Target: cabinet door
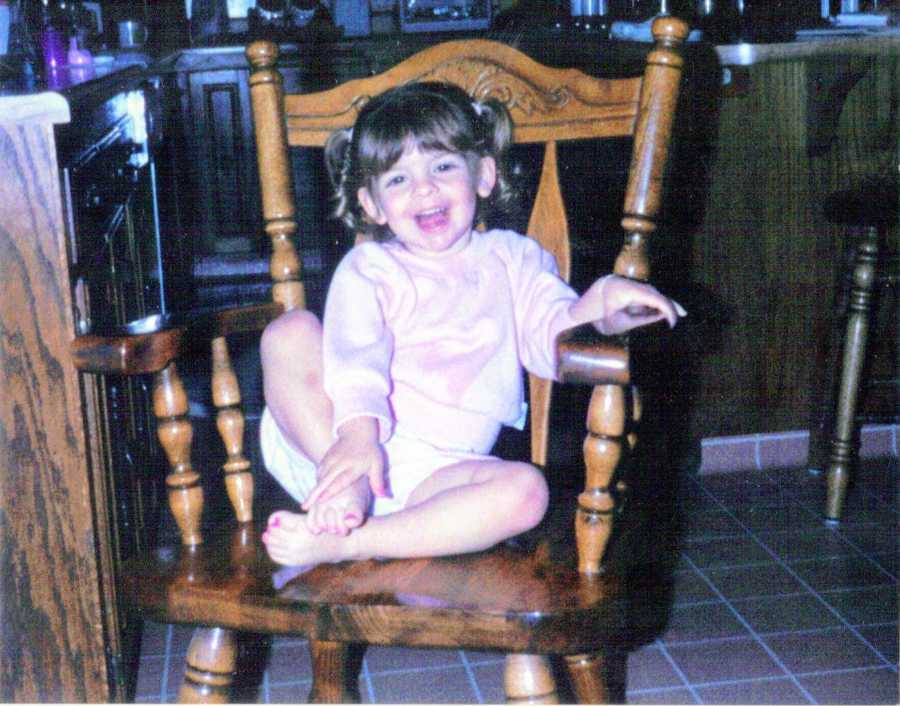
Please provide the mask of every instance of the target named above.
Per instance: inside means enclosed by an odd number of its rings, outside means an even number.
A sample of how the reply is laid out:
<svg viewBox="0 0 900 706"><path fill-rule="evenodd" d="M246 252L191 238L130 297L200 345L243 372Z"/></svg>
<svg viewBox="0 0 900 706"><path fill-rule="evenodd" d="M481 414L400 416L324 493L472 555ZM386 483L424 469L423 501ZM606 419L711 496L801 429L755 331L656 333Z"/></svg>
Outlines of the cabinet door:
<svg viewBox="0 0 900 706"><path fill-rule="evenodd" d="M193 170L192 184L194 193L183 197L194 217L189 220L195 231L186 235L201 238L199 251L207 254L251 252L259 248L258 237L260 222L259 193L255 168L256 163L246 70L218 70L190 74L189 91L192 119L186 132L193 138L188 140L188 150L193 153L188 167Z"/></svg>

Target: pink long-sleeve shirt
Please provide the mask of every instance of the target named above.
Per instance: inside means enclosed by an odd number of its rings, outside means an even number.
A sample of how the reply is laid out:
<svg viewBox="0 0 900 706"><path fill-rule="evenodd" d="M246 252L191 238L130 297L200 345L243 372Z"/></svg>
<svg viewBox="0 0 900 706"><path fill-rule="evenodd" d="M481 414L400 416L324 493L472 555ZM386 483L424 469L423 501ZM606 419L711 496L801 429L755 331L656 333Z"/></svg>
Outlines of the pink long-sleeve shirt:
<svg viewBox="0 0 900 706"><path fill-rule="evenodd" d="M347 420L362 415L378 418L382 443L396 433L419 438L440 448L486 453L492 446L502 425L512 425L522 417L524 407L522 366L539 377L555 377L555 340L558 333L579 323L568 312L578 295L560 279L554 258L533 240L510 231L474 232L471 242L460 252L433 258L413 254L397 241L361 244L352 249L339 264L328 293L324 318L324 387L334 406L334 432Z"/></svg>

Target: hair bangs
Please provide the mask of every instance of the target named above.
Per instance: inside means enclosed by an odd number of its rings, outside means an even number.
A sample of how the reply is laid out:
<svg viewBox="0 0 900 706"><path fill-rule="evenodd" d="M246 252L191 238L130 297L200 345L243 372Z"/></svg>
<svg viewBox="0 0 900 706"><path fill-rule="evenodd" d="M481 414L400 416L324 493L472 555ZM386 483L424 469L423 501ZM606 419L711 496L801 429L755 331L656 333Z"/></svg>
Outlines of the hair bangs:
<svg viewBox="0 0 900 706"><path fill-rule="evenodd" d="M461 114L460 109L440 95L416 95L412 100L399 100L381 107L370 116L359 139L358 158L360 176L364 182L390 169L402 155L411 143L424 149L463 153L477 150L475 136L467 129L472 123Z"/></svg>

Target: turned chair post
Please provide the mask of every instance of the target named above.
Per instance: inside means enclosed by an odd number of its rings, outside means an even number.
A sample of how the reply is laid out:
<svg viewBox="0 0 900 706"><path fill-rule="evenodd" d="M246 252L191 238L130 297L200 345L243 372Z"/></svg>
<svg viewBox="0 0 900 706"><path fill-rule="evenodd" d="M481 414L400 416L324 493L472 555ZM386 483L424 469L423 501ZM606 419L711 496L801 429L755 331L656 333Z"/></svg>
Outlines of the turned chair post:
<svg viewBox="0 0 900 706"><path fill-rule="evenodd" d="M238 650L235 632L221 628L197 628L194 632L187 654L187 664L184 679L178 695L178 703L228 703L231 686L233 682Z"/></svg>
<svg viewBox="0 0 900 706"><path fill-rule="evenodd" d="M679 90L683 60L678 49L687 36L688 26L674 18L659 18L651 27L657 44L648 56L643 80L621 225L625 232L624 242L614 265L614 274L644 281L651 275L646 240L656 228L654 220L660 209L669 145ZM586 472L585 491L579 495L575 522L579 572L591 577L603 571L603 559L612 533L616 504L613 488L623 497L628 486L623 479L615 479L625 445L630 452L638 440L633 427L643 413L637 388L620 385L596 385L592 392L587 415L587 435L584 442L584 456ZM566 655L566 667L578 701L584 703L608 702L609 688L603 655ZM627 414L630 397L631 415Z"/></svg>
<svg viewBox="0 0 900 706"><path fill-rule="evenodd" d="M622 221L625 237L614 267L614 274L644 281L650 277L650 267L647 252L647 239L656 228L654 220L660 209L668 151L683 63L678 48L686 38L688 27L678 19L663 17L654 22L652 30L657 44L649 55L642 85ZM586 490L579 496L576 514L576 532L580 572L591 575L601 572L603 557L611 534L615 505L611 485L615 481L626 433L629 448L636 442L635 432L626 423L626 389L618 385L599 385L593 391L587 415L588 433L584 443L586 474ZM625 490L624 480L616 483L617 489Z"/></svg>
<svg viewBox="0 0 900 706"><path fill-rule="evenodd" d="M199 474L192 468L191 459L193 427L188 417L188 398L182 381L174 363L170 363L155 376L152 396L154 414L157 420L157 435L165 452L171 469L166 478L169 506L181 534L182 543L188 547L202 543L200 525L203 506L203 493Z"/></svg>
<svg viewBox="0 0 900 706"><path fill-rule="evenodd" d="M223 469L226 490L238 521L244 523L251 522L254 484L249 462L243 454L244 442L245 417L240 407L241 398L238 380L230 360L227 343L224 337L218 337L212 340L212 395L214 406L218 409L216 421L218 430L224 444L227 456Z"/></svg>
<svg viewBox="0 0 900 706"><path fill-rule="evenodd" d="M286 310L305 308L305 291L301 280L302 262L292 238L298 230L291 177L286 124L284 118L284 93L282 76L275 67L278 56L278 46L269 42L259 41L251 44L245 52L252 67L249 80L259 166L264 228L272 243L272 256L270 260L270 272L273 282L272 296L274 301L282 304Z"/></svg>

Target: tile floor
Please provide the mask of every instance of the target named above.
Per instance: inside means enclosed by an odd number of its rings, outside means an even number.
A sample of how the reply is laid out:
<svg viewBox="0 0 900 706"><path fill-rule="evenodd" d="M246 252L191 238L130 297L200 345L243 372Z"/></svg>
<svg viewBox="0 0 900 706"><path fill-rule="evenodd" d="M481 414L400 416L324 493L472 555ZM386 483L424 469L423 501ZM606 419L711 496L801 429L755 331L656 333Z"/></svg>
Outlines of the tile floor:
<svg viewBox="0 0 900 706"><path fill-rule="evenodd" d="M866 463L849 497L845 521L837 529L824 526L819 514L824 492L822 479L810 476L804 469L773 469L680 478L677 496L682 522L667 614L659 630L635 645L626 655L625 686L627 703L776 704L898 704L897 504L898 464L894 459ZM424 651L371 647L363 662L359 688L364 701L375 703L502 703L502 656L468 651ZM310 687L309 654L303 639L279 639L249 642L242 654L249 675L235 696L242 701L276 703L305 701ZM136 696L138 703L174 701L180 683L190 630L149 623L145 627Z"/></svg>

